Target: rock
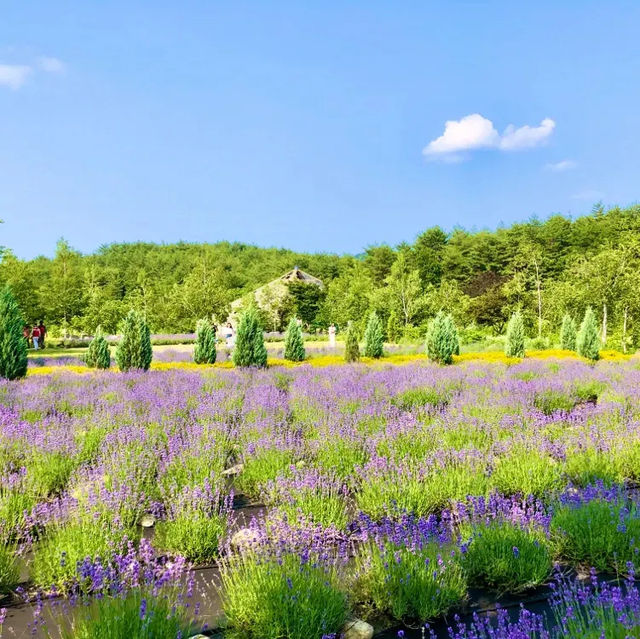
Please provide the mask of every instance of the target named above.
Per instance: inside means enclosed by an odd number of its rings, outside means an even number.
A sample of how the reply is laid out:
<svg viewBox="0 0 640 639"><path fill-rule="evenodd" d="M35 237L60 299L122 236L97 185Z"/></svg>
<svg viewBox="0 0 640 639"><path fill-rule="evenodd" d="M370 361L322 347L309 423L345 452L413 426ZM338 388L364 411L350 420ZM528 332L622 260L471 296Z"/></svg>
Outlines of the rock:
<svg viewBox="0 0 640 639"><path fill-rule="evenodd" d="M205 635L201 634L197 634L197 635L192 636L188 639L208 639Z"/></svg>
<svg viewBox="0 0 640 639"><path fill-rule="evenodd" d="M231 547L240 550L251 548L256 542L258 538L258 533L254 529L248 528L243 528L234 533L231 539Z"/></svg>
<svg viewBox="0 0 640 639"><path fill-rule="evenodd" d="M356 619L346 623L342 631L342 635L344 639L372 639L374 631L374 628L369 624L361 620Z"/></svg>
<svg viewBox="0 0 640 639"><path fill-rule="evenodd" d="M242 471L244 467L244 463L239 463L229 468L224 470L221 474L224 476L234 476L239 475Z"/></svg>
<svg viewBox="0 0 640 639"><path fill-rule="evenodd" d="M148 528L153 527L155 523L155 519L154 515L150 514L145 514L141 517L140 524L143 528Z"/></svg>

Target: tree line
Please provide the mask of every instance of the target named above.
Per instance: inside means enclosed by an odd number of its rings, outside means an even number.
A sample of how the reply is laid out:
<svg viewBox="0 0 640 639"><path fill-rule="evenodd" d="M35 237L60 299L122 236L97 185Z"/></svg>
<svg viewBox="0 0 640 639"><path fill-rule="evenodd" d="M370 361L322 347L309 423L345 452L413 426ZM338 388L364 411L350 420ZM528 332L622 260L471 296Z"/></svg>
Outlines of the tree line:
<svg viewBox="0 0 640 639"><path fill-rule="evenodd" d="M85 256L60 239L54 257L22 260L6 249L0 262L0 282L10 287L28 324L44 319L52 331L93 334L100 325L106 333L115 333L131 308L143 313L154 333L192 332L199 318L226 319L231 300L242 297L297 265L325 282L324 288L298 283L291 284L286 299L260 310L263 327L283 331L293 316L299 317L308 329L323 329L333 323L345 329L350 321L362 332L372 311L376 312L388 340L422 339L432 318L441 310L454 319L465 341L504 333L509 318L519 310L528 335L541 340L556 339L565 314L579 321L587 307L594 307L601 341L619 349L640 345L640 205L623 208L595 208L590 214L574 219L559 215L519 223L489 231L427 229L410 244L370 246L361 255L305 254L282 249L260 248L237 243L156 245L147 243L109 244Z"/></svg>

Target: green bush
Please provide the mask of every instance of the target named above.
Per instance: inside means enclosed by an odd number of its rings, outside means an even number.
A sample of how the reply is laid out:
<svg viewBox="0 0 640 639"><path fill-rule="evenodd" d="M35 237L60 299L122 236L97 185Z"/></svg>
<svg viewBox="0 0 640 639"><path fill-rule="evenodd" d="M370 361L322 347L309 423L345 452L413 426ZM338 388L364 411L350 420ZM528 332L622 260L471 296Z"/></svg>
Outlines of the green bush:
<svg viewBox="0 0 640 639"><path fill-rule="evenodd" d="M388 341L392 343L396 343L400 337L402 332L402 327L395 311L391 311L388 318L386 326L386 332Z"/></svg>
<svg viewBox="0 0 640 639"><path fill-rule="evenodd" d="M544 453L522 447L513 447L508 454L497 458L494 463L494 468L490 478L491 485L500 492L507 495L521 494L525 496L530 495L542 497L559 489L563 485L561 465Z"/></svg>
<svg viewBox="0 0 640 639"><path fill-rule="evenodd" d="M593 311L590 306L586 311L576 338L576 347L579 355L593 361L599 360L600 339L597 321Z"/></svg>
<svg viewBox="0 0 640 639"><path fill-rule="evenodd" d="M154 542L157 547L183 556L191 562L200 564L211 561L218 555L220 541L226 532L226 518L222 515L212 515L208 513L193 511L195 512L182 512L172 519L157 524L157 530Z"/></svg>
<svg viewBox="0 0 640 639"><path fill-rule="evenodd" d="M196 329L196 339L194 349L194 360L196 364L214 364L217 356L216 345L216 333L210 320L206 319L202 319L197 322Z"/></svg>
<svg viewBox="0 0 640 639"><path fill-rule="evenodd" d="M100 327L99 326L94 337L94 338L90 343L86 354L84 360L89 368L108 369L111 364L111 357L108 343L104 336Z"/></svg>
<svg viewBox="0 0 640 639"><path fill-rule="evenodd" d="M266 483L274 479L283 471L287 470L290 465L294 463L294 459L292 451L286 448L281 448L272 447L268 448L259 449L252 454L245 457L243 470L237 478L236 483L240 490L249 496L254 497L258 497L259 493Z"/></svg>
<svg viewBox="0 0 640 639"><path fill-rule="evenodd" d="M24 377L27 371L27 344L23 336L23 330L24 324L19 307L9 288L5 287L0 293L0 377L11 380Z"/></svg>
<svg viewBox="0 0 640 639"><path fill-rule="evenodd" d="M567 313L563 318L560 333L560 347L565 350L575 351L576 347L577 331L575 322L571 316Z"/></svg>
<svg viewBox="0 0 640 639"><path fill-rule="evenodd" d="M15 550L3 544L0 547L0 597L7 594L16 588L19 582L19 572L15 558Z"/></svg>
<svg viewBox="0 0 640 639"><path fill-rule="evenodd" d="M370 316L367 324L364 336L365 343L364 348L364 353L365 357L375 358L379 358L383 356L384 348L384 337L382 323L376 312L374 310Z"/></svg>
<svg viewBox="0 0 640 639"><path fill-rule="evenodd" d="M284 357L286 360L298 362L304 360L306 356L302 332L299 324L296 318L292 317L289 323L285 334L284 347Z"/></svg>
<svg viewBox="0 0 640 639"><path fill-rule="evenodd" d="M454 322L451 316L440 311L430 323L426 339L426 352L429 358L441 364L452 364L454 354L459 354L459 342L458 333Z"/></svg>
<svg viewBox="0 0 640 639"><path fill-rule="evenodd" d="M264 342L263 331L259 321L256 309L250 308L241 315L238 327L235 346L232 359L235 366L240 367L266 367L267 363L267 350Z"/></svg>
<svg viewBox="0 0 640 639"><path fill-rule="evenodd" d="M523 358L525 355L525 339L524 322L521 314L518 310L512 316L507 326L505 352L508 357L514 357Z"/></svg>
<svg viewBox="0 0 640 639"><path fill-rule="evenodd" d="M153 355L149 328L143 315L132 309L125 318L121 327L122 333L122 337L116 349L116 361L120 370L127 371L132 369L139 370L149 370Z"/></svg>
<svg viewBox="0 0 640 639"><path fill-rule="evenodd" d="M345 351L344 358L347 363L356 362L360 360L359 337L357 329L354 323L350 322L347 329L345 344Z"/></svg>

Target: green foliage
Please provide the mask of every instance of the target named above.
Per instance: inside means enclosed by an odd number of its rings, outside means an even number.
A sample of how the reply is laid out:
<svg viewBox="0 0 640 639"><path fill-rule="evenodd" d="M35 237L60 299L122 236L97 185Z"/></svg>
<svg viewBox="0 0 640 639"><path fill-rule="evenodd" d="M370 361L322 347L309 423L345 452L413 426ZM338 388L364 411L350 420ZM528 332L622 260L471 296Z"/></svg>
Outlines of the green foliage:
<svg viewBox="0 0 640 639"><path fill-rule="evenodd" d="M197 321L196 330L196 341L194 347L194 361L198 364L211 364L215 363L217 354L216 349L216 333L210 320L206 319L201 319Z"/></svg>
<svg viewBox="0 0 640 639"><path fill-rule="evenodd" d="M523 318L521 313L517 310L512 316L507 326L505 352L508 357L516 357L521 358L525 356L525 332Z"/></svg>
<svg viewBox="0 0 640 639"><path fill-rule="evenodd" d="M152 360L152 347L150 337L150 330L143 315L132 309L128 314L124 320L121 328L122 336L116 350L116 361L120 370L127 371L132 369L141 370L148 370Z"/></svg>
<svg viewBox="0 0 640 639"><path fill-rule="evenodd" d="M350 322L347 329L345 344L345 351L344 358L347 363L356 362L360 360L359 337L358 330L353 322Z"/></svg>
<svg viewBox="0 0 640 639"><path fill-rule="evenodd" d="M370 314L364 336L365 343L364 350L365 357L376 358L376 359L382 357L384 350L384 339L382 323L376 312L375 311Z"/></svg>
<svg viewBox="0 0 640 639"><path fill-rule="evenodd" d="M7 594L11 591L15 589L19 582L19 572L15 558L15 553L14 549L3 544L0 544L0 597Z"/></svg>
<svg viewBox="0 0 640 639"><path fill-rule="evenodd" d="M306 355L301 327L299 325L295 317L292 317L288 325L285 336L284 349L284 358L290 361L302 361L305 359Z"/></svg>
<svg viewBox="0 0 640 639"><path fill-rule="evenodd" d="M23 328L24 324L20 310L9 288L4 288L0 293L0 377L11 380L24 377L27 371L27 345L23 335Z"/></svg>
<svg viewBox="0 0 640 639"><path fill-rule="evenodd" d="M91 368L107 369L111 366L111 357L108 343L104 336L100 327L98 327L95 335L89 346L84 358L86 365Z"/></svg>
<svg viewBox="0 0 640 639"><path fill-rule="evenodd" d="M439 408L445 406L449 400L449 394L432 387L421 387L404 391L392 398L391 403L402 410L409 411L423 407L430 407Z"/></svg>
<svg viewBox="0 0 640 639"><path fill-rule="evenodd" d="M440 310L435 317L430 323L426 339L426 351L429 358L441 364L452 364L454 354L459 354L459 340L457 330L453 318Z"/></svg>
<svg viewBox="0 0 640 639"><path fill-rule="evenodd" d="M496 458L490 479L492 487L507 495L519 494L524 496L531 495L543 497L559 489L562 485L562 471L560 465L550 457L541 452L514 446L508 455Z"/></svg>
<svg viewBox="0 0 640 639"><path fill-rule="evenodd" d="M588 307L585 314L576 338L576 347L579 355L593 361L598 360L600 356L599 352L600 348L600 340L597 320L591 307Z"/></svg>
<svg viewBox="0 0 640 639"><path fill-rule="evenodd" d="M401 328L398 317L395 311L391 311L388 318L386 328L387 338L389 342L393 343L397 342L401 334Z"/></svg>
<svg viewBox="0 0 640 639"><path fill-rule="evenodd" d="M560 345L562 349L576 351L577 331L575 321L567 312L563 318L560 333Z"/></svg>
<svg viewBox="0 0 640 639"><path fill-rule="evenodd" d="M238 326L235 347L233 353L233 362L235 366L242 367L266 367L267 363L267 350L264 342L263 331L258 318L255 308L250 308L241 315Z"/></svg>
<svg viewBox="0 0 640 639"><path fill-rule="evenodd" d="M252 497L257 497L262 489L269 481L273 480L283 471L287 470L290 465L294 462L293 453L288 449L284 448L268 447L270 448L259 449L250 456L244 457L244 467L237 479L237 484L240 490Z"/></svg>
<svg viewBox="0 0 640 639"><path fill-rule="evenodd" d="M157 524L157 530L154 542L159 548L178 554L197 564L208 562L217 556L221 539L226 533L226 519L224 515L213 515L202 512L182 512L173 518Z"/></svg>

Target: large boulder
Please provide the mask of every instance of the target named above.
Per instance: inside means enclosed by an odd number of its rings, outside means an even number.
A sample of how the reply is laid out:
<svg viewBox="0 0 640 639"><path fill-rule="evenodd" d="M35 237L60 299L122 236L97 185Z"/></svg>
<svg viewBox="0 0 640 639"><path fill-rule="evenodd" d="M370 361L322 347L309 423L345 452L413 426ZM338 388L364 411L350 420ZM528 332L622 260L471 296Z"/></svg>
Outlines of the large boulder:
<svg viewBox="0 0 640 639"><path fill-rule="evenodd" d="M243 528L235 532L231 538L230 543L233 549L241 551L253 547L256 543L258 539L258 535L257 531L251 528Z"/></svg>
<svg viewBox="0 0 640 639"><path fill-rule="evenodd" d="M374 628L369 624L361 620L356 619L346 623L342 631L342 635L343 639L372 639L374 632Z"/></svg>

